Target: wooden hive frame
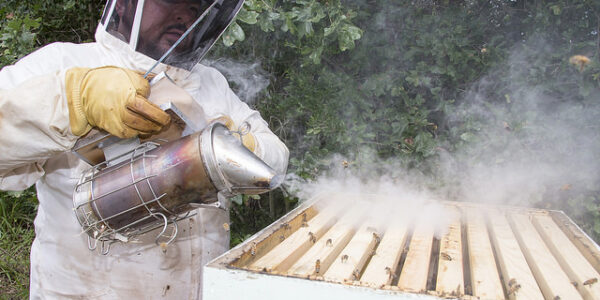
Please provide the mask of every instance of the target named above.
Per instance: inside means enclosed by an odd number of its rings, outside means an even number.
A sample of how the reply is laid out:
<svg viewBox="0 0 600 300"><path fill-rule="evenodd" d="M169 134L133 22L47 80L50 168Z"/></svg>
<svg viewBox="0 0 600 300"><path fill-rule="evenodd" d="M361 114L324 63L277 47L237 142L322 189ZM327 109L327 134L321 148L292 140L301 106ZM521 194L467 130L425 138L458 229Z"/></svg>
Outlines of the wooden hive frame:
<svg viewBox="0 0 600 300"><path fill-rule="evenodd" d="M316 209L323 195L303 204L282 218L209 264L205 268L203 292L205 299L222 299L226 297L273 299L305 299L309 297L342 299L432 299L449 298L472 299L600 299L600 248L563 213L558 211L457 202L442 202L444 209L452 216L442 235L436 236L436 229L424 220L395 220L383 227L367 222L357 227L350 224L370 212L359 209L344 209L340 206L328 206Z"/></svg>

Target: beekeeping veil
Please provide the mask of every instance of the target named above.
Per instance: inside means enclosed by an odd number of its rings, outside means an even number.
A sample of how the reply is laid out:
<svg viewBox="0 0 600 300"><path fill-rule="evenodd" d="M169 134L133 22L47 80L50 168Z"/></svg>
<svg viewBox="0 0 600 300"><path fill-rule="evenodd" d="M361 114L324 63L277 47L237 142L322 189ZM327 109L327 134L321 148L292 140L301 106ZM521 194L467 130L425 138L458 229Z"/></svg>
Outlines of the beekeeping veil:
<svg viewBox="0 0 600 300"><path fill-rule="evenodd" d="M169 65L190 70L208 51L232 21L245 0L108 0L100 25L110 34L127 43L131 49Z"/></svg>

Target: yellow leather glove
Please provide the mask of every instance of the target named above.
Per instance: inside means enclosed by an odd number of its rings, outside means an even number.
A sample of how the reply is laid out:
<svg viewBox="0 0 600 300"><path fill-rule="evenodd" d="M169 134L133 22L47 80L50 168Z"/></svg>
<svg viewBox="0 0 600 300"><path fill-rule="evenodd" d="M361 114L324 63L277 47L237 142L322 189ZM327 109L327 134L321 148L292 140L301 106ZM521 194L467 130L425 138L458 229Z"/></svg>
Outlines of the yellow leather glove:
<svg viewBox="0 0 600 300"><path fill-rule="evenodd" d="M154 104L147 100L150 90L147 80L134 71L127 69L111 66L92 69L88 68L73 68L66 71L66 89L69 111L70 125L72 133L78 136L83 135L90 131L92 127L98 127L120 138L128 138L140 135L146 135L157 132L170 123L170 116Z"/></svg>
<svg viewBox="0 0 600 300"><path fill-rule="evenodd" d="M217 120L223 123L232 133L236 138L240 139L240 134L241 136L241 141L244 146L252 152L254 152L256 147L256 140L253 134L249 132L247 132L242 135L241 134L240 129L236 127L234 122L230 117L226 115L222 115L212 120L213 121Z"/></svg>

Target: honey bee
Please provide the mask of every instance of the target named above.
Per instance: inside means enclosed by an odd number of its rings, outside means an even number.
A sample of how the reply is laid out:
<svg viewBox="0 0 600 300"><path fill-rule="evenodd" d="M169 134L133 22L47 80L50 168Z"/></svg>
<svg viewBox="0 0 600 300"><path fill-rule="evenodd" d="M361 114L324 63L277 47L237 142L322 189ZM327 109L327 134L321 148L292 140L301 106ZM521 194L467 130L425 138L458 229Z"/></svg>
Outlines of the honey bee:
<svg viewBox="0 0 600 300"><path fill-rule="evenodd" d="M441 258L445 260L452 261L452 257L448 254L444 252L441 252L440 254ZM509 284L510 286L510 283Z"/></svg>
<svg viewBox="0 0 600 300"><path fill-rule="evenodd" d="M256 255L256 251L257 251L256 247L256 243L255 242L252 244L251 251L251 255L254 256Z"/></svg>
<svg viewBox="0 0 600 300"><path fill-rule="evenodd" d="M342 161L342 165L344 168L348 168L350 164L348 161L344 160Z"/></svg>
<svg viewBox="0 0 600 300"><path fill-rule="evenodd" d="M359 280L360 276L360 272L359 269L355 269L352 274L352 277L354 281Z"/></svg>
<svg viewBox="0 0 600 300"><path fill-rule="evenodd" d="M596 278L593 278L589 279L584 282L583 283L584 287L586 285L591 285L598 282L598 279Z"/></svg>
<svg viewBox="0 0 600 300"><path fill-rule="evenodd" d="M231 231L230 230L230 226L229 223L224 223L223 225L223 229L227 232Z"/></svg>
<svg viewBox="0 0 600 300"><path fill-rule="evenodd" d="M517 283L516 279L514 278L513 278L509 280L508 285L509 288L508 293L510 295L515 294L521 287L521 285Z"/></svg>
<svg viewBox="0 0 600 300"><path fill-rule="evenodd" d="M382 240L381 239L377 233L373 232L373 238L375 239L376 243L378 243Z"/></svg>
<svg viewBox="0 0 600 300"><path fill-rule="evenodd" d="M584 70L585 66L589 64L590 63L590 59L587 57L583 55L575 55L571 57L570 56L569 63L579 67L579 71L581 72Z"/></svg>
<svg viewBox="0 0 600 300"><path fill-rule="evenodd" d="M314 243L316 243L316 239L317 240L315 235L313 234L315 233L310 232L308 233L309 237L309 240Z"/></svg>
<svg viewBox="0 0 600 300"><path fill-rule="evenodd" d="M307 220L307 216L305 212L302 216L302 222L301 227L308 227Z"/></svg>
<svg viewBox="0 0 600 300"><path fill-rule="evenodd" d="M331 247L332 245L332 239L331 238L326 241L326 246L327 246Z"/></svg>
<svg viewBox="0 0 600 300"><path fill-rule="evenodd" d="M317 273L317 275L320 271L321 263L319 259L317 259L315 265L315 273Z"/></svg>
<svg viewBox="0 0 600 300"><path fill-rule="evenodd" d="M347 262L348 258L349 258L348 255L344 254L346 255L343 255L341 258L341 262L343 263Z"/></svg>

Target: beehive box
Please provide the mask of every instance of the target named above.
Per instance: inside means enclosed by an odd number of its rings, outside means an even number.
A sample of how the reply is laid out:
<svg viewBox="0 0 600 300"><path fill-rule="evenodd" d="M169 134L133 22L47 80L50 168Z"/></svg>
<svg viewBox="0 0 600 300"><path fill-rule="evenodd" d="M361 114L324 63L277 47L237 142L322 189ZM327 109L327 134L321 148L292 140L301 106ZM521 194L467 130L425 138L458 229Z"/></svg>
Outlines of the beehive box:
<svg viewBox="0 0 600 300"><path fill-rule="evenodd" d="M204 269L203 294L205 300L224 299L431 299L449 298L470 299L600 299L600 252L598 246L562 212L534 209L456 202L436 202L446 219L443 223L431 218L420 218L414 213L378 222L376 218L368 218L373 209L382 209L354 203L343 205L328 204L327 196L322 195L318 198L308 201L260 232L210 263Z"/></svg>

